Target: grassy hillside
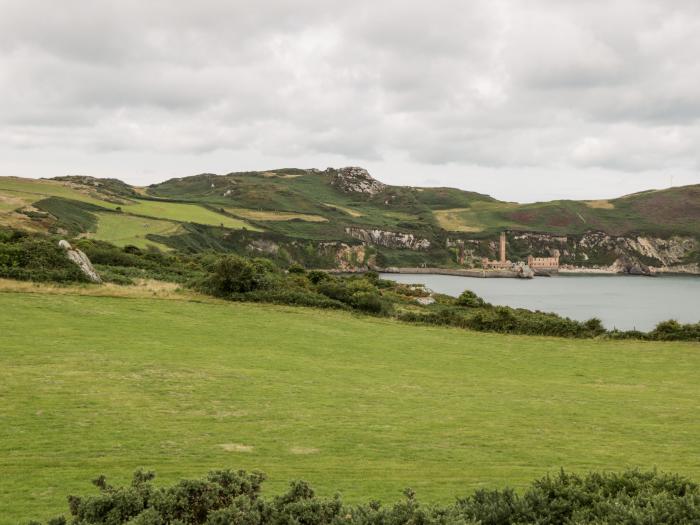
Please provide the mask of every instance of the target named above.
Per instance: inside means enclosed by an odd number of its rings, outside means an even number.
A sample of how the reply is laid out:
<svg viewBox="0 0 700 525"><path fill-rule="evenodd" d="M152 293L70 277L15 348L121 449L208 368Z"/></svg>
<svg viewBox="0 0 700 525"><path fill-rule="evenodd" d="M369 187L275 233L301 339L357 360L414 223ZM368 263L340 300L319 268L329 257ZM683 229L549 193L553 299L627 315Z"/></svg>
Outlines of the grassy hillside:
<svg viewBox="0 0 700 525"><path fill-rule="evenodd" d="M170 180L144 188L134 188L114 179L98 179L87 177L62 177L58 180L36 180L0 177L0 226L50 232L75 237L88 236L141 247L195 251L212 249L275 257L283 263L311 264L309 257L293 258L292 252L325 253L329 244L359 244L367 239L366 231L381 230L398 239L405 233L429 242L431 247L411 250L391 242L377 245L375 263L379 266L429 266L452 267L479 264L481 256L494 257L494 245L488 244L503 230L570 236L570 240L589 231L602 231L611 236L635 237L639 235L667 238L677 235L700 239L700 185L643 192L609 200L587 201L558 201L522 204L502 202L482 194L450 188L419 188L382 185L368 174L358 176L356 168L329 169L325 171L294 169L231 173L226 175L204 174ZM617 247L611 244L582 255L563 255L562 263L584 265L609 265L621 256ZM690 247L679 263L693 263L699 258L698 252ZM523 253L549 253L551 246L526 246ZM637 252L644 264L661 265L661 261ZM333 255L326 254L330 266L338 265ZM516 255L518 248L511 244L510 253Z"/></svg>
<svg viewBox="0 0 700 525"><path fill-rule="evenodd" d="M252 231L261 230L243 219L204 205L182 202L173 202L139 198L138 192L121 182L111 179L102 180L85 177L67 177L60 180L43 180L0 177L0 225L36 231L64 231L71 235L88 236L122 245L131 244L139 247L154 246L168 250L166 245L145 237L149 235L169 236L183 231L180 225L189 223L235 230L246 229Z"/></svg>
<svg viewBox="0 0 700 525"><path fill-rule="evenodd" d="M700 424L696 412L700 388L695 376L700 364L698 344L593 341L506 336L416 326L328 311L221 302L150 289L145 293L179 300L71 295L71 288L58 288L59 295L40 293L0 293L0 331L4 345L0 357L0 524L53 514L65 509L65 493L88 493L90 476L105 473L115 482L125 481L137 466L156 469L162 482L202 474L213 467L258 468L270 474L269 490L279 492L290 478L306 478L327 495L339 489L350 502L379 496L385 501L399 499L402 487L413 486L423 501L446 502L479 486L522 485L534 477L562 468L577 470L656 466L697 478L700 474ZM92 287L74 289L76 293L91 293Z"/></svg>
<svg viewBox="0 0 700 525"><path fill-rule="evenodd" d="M562 234L576 234L591 230L601 230L614 235L644 233L662 235L677 234L700 235L700 185L644 192L606 201L558 201L524 204L502 202L481 194L449 188L416 188L389 186L374 196L344 191L332 185L333 170L328 173L302 170L273 170L275 171L233 173L222 176L207 174L171 180L149 187L148 194L155 196L176 199L192 199L219 205L233 205L239 209L279 212L313 213L334 221L350 224L412 231L424 234L434 233L434 229L471 234L491 235L504 229ZM308 236L307 232L299 231L299 237Z"/></svg>

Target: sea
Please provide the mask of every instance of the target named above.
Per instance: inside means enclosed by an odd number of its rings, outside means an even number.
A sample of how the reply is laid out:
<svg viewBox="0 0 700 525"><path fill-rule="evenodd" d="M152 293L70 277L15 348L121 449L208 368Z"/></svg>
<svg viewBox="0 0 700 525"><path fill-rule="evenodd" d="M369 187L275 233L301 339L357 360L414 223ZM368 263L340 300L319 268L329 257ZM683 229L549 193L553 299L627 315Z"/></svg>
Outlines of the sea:
<svg viewBox="0 0 700 525"><path fill-rule="evenodd" d="M584 321L593 317L599 318L607 329L650 331L661 321L673 319L686 324L700 322L700 276L663 276L653 277L618 275L562 275L529 279L495 278L481 278L428 274L401 274L383 273L380 277L403 283L421 283L435 292L456 296L468 289L493 304L551 312L577 320Z"/></svg>

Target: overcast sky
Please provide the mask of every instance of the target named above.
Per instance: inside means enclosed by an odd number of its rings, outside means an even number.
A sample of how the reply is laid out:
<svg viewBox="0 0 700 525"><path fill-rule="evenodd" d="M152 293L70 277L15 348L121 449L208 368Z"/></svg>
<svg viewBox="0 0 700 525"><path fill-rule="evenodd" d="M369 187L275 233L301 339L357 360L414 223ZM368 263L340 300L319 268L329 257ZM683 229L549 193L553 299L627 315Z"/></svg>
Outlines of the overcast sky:
<svg viewBox="0 0 700 525"><path fill-rule="evenodd" d="M382 182L422 186L446 185L489 193L501 199L524 201L614 196L639 190L700 182L700 0L341 0L197 0L59 0L0 0L0 175L43 177L70 174L117 177L136 185L186 175L284 167L364 166Z"/></svg>

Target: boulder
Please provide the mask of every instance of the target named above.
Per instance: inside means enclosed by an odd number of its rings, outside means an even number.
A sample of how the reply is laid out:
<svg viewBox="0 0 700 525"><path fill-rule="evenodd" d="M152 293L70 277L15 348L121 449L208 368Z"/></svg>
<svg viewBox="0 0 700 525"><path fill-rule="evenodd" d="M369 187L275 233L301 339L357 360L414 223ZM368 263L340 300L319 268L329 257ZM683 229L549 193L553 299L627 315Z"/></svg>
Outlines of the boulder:
<svg viewBox="0 0 700 525"><path fill-rule="evenodd" d="M102 283L102 280L89 259L86 254L77 248L73 248L69 242L65 240L60 240L58 244L65 252L69 260L76 264L87 278L94 283Z"/></svg>
<svg viewBox="0 0 700 525"><path fill-rule="evenodd" d="M367 170L359 167L347 167L341 168L336 171L329 168L328 172L332 174L331 184L337 187L347 193L360 193L372 196L384 190L387 186L372 177Z"/></svg>
<svg viewBox="0 0 700 525"><path fill-rule="evenodd" d="M526 263L519 262L514 265L512 269L516 271L518 278L531 279L535 277L535 273Z"/></svg>

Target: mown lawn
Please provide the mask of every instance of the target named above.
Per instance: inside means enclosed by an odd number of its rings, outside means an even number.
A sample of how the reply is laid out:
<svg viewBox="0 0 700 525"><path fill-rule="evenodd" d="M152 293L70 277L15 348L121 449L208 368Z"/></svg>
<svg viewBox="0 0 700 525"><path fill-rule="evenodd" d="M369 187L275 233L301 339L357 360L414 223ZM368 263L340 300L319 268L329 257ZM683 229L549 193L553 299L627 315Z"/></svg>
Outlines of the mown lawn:
<svg viewBox="0 0 700 525"><path fill-rule="evenodd" d="M214 304L187 301L15 293L0 294L0 523L45 517L66 510L65 494L92 491L89 480L102 473L118 483L126 480L137 466L155 469L162 480L201 475L209 469L225 467L263 470L269 474L268 492L280 491L289 479L305 478L328 496L339 490L348 501L399 499L402 487L414 487L423 501L447 501L481 486L521 485L542 474L563 468L575 470L660 467L700 479L700 381L700 345L676 343L600 342L471 333L454 329L421 327L337 312L247 304Z"/></svg>

